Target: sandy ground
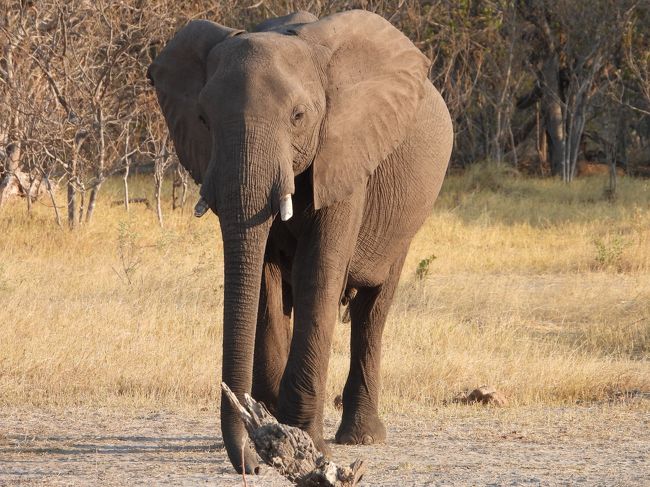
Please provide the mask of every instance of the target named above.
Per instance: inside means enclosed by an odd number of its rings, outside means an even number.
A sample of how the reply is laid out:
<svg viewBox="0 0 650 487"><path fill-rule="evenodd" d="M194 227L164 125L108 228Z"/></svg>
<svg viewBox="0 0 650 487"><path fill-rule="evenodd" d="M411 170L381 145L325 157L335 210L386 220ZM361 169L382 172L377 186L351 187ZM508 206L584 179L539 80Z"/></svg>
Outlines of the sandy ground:
<svg viewBox="0 0 650 487"><path fill-rule="evenodd" d="M650 400L599 406L515 408L498 409L469 406L451 406L438 409L431 419L414 419L402 416L386 418L389 435L387 444L368 447L347 447L333 445L333 460L348 463L360 456L368 461L369 470L361 484L369 486L481 485L650 485ZM242 478L233 473L227 462L215 411L148 412L80 409L56 411L0 408L0 485L196 485L243 486ZM260 476L248 479L248 486L284 486L290 484L266 467ZM327 435L333 437L337 419L331 415L326 422Z"/></svg>

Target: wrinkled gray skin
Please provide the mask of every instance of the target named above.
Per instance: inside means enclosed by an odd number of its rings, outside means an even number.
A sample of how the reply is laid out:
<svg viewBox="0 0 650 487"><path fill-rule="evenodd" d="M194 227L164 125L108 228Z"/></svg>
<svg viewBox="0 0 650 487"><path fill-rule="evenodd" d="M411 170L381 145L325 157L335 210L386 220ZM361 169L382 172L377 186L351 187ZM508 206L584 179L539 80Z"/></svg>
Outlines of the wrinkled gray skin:
<svg viewBox="0 0 650 487"><path fill-rule="evenodd" d="M332 334L341 300L357 291L350 303L351 329L350 370L343 394L343 416L335 441L348 444L382 442L386 431L377 413L382 332L409 244L431 210L443 180L452 147L452 127L447 107L427 78L429 62L407 38L378 15L363 11L348 11L319 20L305 11L265 22L250 34L206 21L193 21L179 31L151 65L148 75L153 82L179 158L201 187L201 197L219 217L224 247L224 326L222 378L240 398L247 391L267 405L280 421L307 430L321 450L327 451L322 432L324 394ZM249 451L241 459L243 425L222 396L221 425L228 454L237 471L257 472L255 453ZM285 194L293 194L294 217L283 223L278 214L279 200Z"/></svg>

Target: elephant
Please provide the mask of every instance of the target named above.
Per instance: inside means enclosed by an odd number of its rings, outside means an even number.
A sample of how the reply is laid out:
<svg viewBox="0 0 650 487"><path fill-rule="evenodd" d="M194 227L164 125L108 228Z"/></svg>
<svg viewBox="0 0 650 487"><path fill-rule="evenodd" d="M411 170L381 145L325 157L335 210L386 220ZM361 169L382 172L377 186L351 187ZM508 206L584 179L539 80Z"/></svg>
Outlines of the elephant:
<svg viewBox="0 0 650 487"><path fill-rule="evenodd" d="M222 379L241 400L245 392L266 405L279 421L306 430L323 453L329 451L323 437L324 394L333 332L342 300L350 303L350 370L342 393L343 410L335 441L342 444L364 444L385 441L386 430L378 412L382 334L411 240L432 210L448 166L453 143L453 128L446 104L429 79L430 62L406 36L379 15L353 9L319 19L304 11L264 22L248 33L205 20L193 20L179 30L155 58L147 71L180 161L200 187L199 216L209 208L218 216L224 255L223 362ZM257 457L252 450L241 448L245 431L237 414L222 394L220 415L223 438L229 459L238 472L257 473Z"/></svg>

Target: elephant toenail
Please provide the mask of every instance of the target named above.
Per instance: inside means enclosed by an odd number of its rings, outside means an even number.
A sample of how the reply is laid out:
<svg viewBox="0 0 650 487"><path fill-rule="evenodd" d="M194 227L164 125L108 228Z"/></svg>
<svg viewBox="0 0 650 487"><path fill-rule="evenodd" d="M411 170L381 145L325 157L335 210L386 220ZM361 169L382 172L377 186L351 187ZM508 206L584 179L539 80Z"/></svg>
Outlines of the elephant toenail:
<svg viewBox="0 0 650 487"><path fill-rule="evenodd" d="M372 436L371 435L365 434L362 439L362 443L365 445L369 445L374 443L374 440Z"/></svg>

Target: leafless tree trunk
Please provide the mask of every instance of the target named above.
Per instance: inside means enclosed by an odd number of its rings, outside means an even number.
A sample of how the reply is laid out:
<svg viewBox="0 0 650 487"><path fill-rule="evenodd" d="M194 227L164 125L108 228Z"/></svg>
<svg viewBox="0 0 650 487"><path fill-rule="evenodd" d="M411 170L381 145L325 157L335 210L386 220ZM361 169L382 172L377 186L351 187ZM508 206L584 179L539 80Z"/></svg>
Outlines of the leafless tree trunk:
<svg viewBox="0 0 650 487"><path fill-rule="evenodd" d="M512 149L513 159L513 164L516 169L517 167L518 169L519 165L517 150L517 146L516 146L514 134L512 129L512 125L509 120L508 126L508 130Z"/></svg>
<svg viewBox="0 0 650 487"><path fill-rule="evenodd" d="M6 110L10 104L11 98L16 96L16 87L14 59L14 53L17 47L23 40L25 33L24 25L17 26L20 22L20 16L14 11L7 9L5 16L5 25L8 31L10 29L14 36L9 36L2 49L2 56L4 63L0 63L1 74L0 79L5 82L8 89L3 90L2 108ZM16 110L13 115L5 118L6 122L2 123L0 118L0 144L9 146L12 142L11 137L12 130L16 129L19 122L19 114ZM15 161L9 161L10 163L15 162L15 167L12 171L17 172L20 158L20 143L14 142L18 149ZM0 207L2 203L0 194Z"/></svg>
<svg viewBox="0 0 650 487"><path fill-rule="evenodd" d="M161 205L161 199L162 185L164 174L156 169L155 174L154 172L155 186L156 212L158 221L161 228L163 227L163 215Z"/></svg>
<svg viewBox="0 0 650 487"><path fill-rule="evenodd" d="M536 150L540 165L540 174L545 174L545 165L548 161L548 156L547 133L542 118L543 116L541 106L541 102L538 100L535 105L536 107Z"/></svg>
<svg viewBox="0 0 650 487"><path fill-rule="evenodd" d="M617 155L617 159L621 161L626 175L630 175L628 155L627 152L627 137L628 133L627 128L627 118L622 106L623 105L619 105L619 120L616 137L617 141L617 147L616 151Z"/></svg>
<svg viewBox="0 0 650 487"><path fill-rule="evenodd" d="M514 145L514 135L512 134L511 123L512 102L511 99L511 86L512 70L517 36L512 34L508 55L508 60L505 79L501 93L496 106L496 129L494 139L494 160L499 163L502 162L505 150L504 134L508 133L511 141L512 147L515 152L515 160L516 158L516 149Z"/></svg>
<svg viewBox="0 0 650 487"><path fill-rule="evenodd" d="M560 97L559 72L559 66L556 53L554 53L545 62L541 71L542 79L542 96L541 100L542 112L544 116L544 122L548 136L548 154L550 161L551 172L553 175L564 174L565 139L564 122L564 117L562 105L562 101Z"/></svg>
<svg viewBox="0 0 650 487"><path fill-rule="evenodd" d="M188 173L178 161L175 168L172 190L172 209L183 208L185 204L188 186ZM179 188L182 193L178 194Z"/></svg>
<svg viewBox="0 0 650 487"><path fill-rule="evenodd" d="M608 148L607 155L609 167L609 181L608 194L611 199L616 198L617 184L617 176L616 165L615 148Z"/></svg>
<svg viewBox="0 0 650 487"><path fill-rule="evenodd" d="M80 197L80 201L78 211L78 225L80 226L83 224L84 220L85 200L86 190L80 184L79 190L78 192Z"/></svg>
<svg viewBox="0 0 650 487"><path fill-rule="evenodd" d="M47 190L52 204L55 215L57 225L62 229L62 224L57 204L51 184L49 177L43 172L43 181L46 185Z"/></svg>
<svg viewBox="0 0 650 487"><path fill-rule="evenodd" d="M67 184L67 196L68 218L68 224L69 228L76 228L77 224L76 195L76 187L79 183L77 169L79 154L82 146L88 135L87 131L79 130L75 136L73 144L72 158L70 162L70 166L68 171Z"/></svg>
<svg viewBox="0 0 650 487"><path fill-rule="evenodd" d="M31 172L28 175L28 184L27 188L23 188L25 196L27 207L27 213L30 218L32 215L32 206L34 199L36 199L38 191L34 189L36 183L36 179Z"/></svg>
<svg viewBox="0 0 650 487"><path fill-rule="evenodd" d="M566 134L568 134L564 164L566 168L567 176L564 180L569 182L574 179L576 172L578 155L586 121L586 109L593 92L594 84L603 62L600 50L600 46L596 46L590 54L580 59L569 84L569 94L565 111Z"/></svg>
<svg viewBox="0 0 650 487"><path fill-rule="evenodd" d="M184 209L186 201L188 188L188 182L189 176L187 171L183 169L182 181L182 185L181 204L180 202L181 209Z"/></svg>
<svg viewBox="0 0 650 487"><path fill-rule="evenodd" d="M155 159L154 170L155 193L156 205L156 211L159 224L162 229L163 225L163 217L161 201L162 190L162 186L164 178L164 174L167 168L170 155L167 150L168 134L165 136Z"/></svg>
<svg viewBox="0 0 650 487"><path fill-rule="evenodd" d="M178 197L177 192L180 187L181 183L179 175L179 171L180 163L177 163L175 169L174 167L174 172L172 180L172 210L175 211L177 207L177 201Z"/></svg>
<svg viewBox="0 0 650 487"><path fill-rule="evenodd" d="M6 160L7 162L5 170L5 174L3 178L0 182L0 206L1 208L6 198L6 191L13 182L14 178L17 178L17 174L19 166L21 151L20 145L16 143L11 143L6 148Z"/></svg>
<svg viewBox="0 0 650 487"><path fill-rule="evenodd" d="M129 204L129 189L128 180L130 169L129 145L130 135L130 131L128 125L127 126L125 145L125 154L124 163L125 165L123 178L124 196L124 202L125 209L128 213L130 209Z"/></svg>
<svg viewBox="0 0 650 487"><path fill-rule="evenodd" d="M182 183L183 181L183 190L181 193L181 209L182 211L185 207L185 201L187 201L187 186L188 176L187 171L183 170Z"/></svg>
<svg viewBox="0 0 650 487"><path fill-rule="evenodd" d="M97 180L91 191L86 218L87 224L91 221L96 203L96 199L104 179L104 172L106 152L105 131L103 110L100 104L96 110L97 116L96 120L99 137L99 146L98 161L96 175Z"/></svg>

